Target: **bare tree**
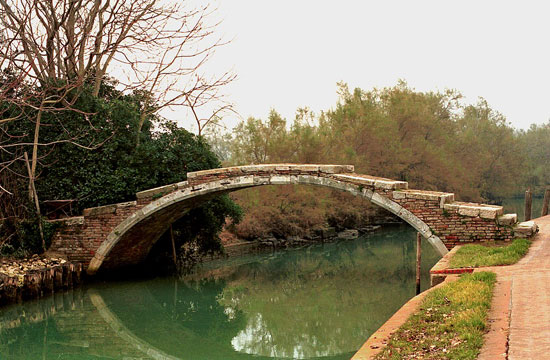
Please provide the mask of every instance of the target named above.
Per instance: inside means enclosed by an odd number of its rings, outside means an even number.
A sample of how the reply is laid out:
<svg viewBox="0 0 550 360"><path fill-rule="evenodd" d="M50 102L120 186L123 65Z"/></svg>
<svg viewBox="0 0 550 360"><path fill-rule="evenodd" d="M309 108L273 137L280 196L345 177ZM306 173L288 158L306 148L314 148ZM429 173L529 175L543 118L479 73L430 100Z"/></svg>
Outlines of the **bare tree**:
<svg viewBox="0 0 550 360"><path fill-rule="evenodd" d="M22 109L29 107L36 110L34 135L31 158L31 177L35 177L40 147L46 145L40 142L41 118L45 112L75 110L72 106L80 88L84 83L93 84L93 94L98 96L104 76L115 74L122 91L142 92L141 117L136 140L139 145L139 133L147 117L167 107L182 106L190 108L198 127L199 135L213 117L232 107L222 101L218 90L235 78L229 71L216 77L207 77L200 71L216 48L224 44L213 32L217 24L206 25L205 18L212 13L208 6L192 9L186 8L185 3L153 0L0 0L0 70L11 72L13 81L0 83L0 101L8 102ZM200 108L217 101L221 101L208 117L200 115ZM0 124L20 119L25 114L23 110L18 114L2 118ZM17 97L9 98L8 93L18 91ZM0 151L5 151L7 146L0 144ZM76 140L68 135L67 142Z"/></svg>
<svg viewBox="0 0 550 360"><path fill-rule="evenodd" d="M17 179L28 180L29 194L39 216L38 196L33 183L39 174L38 165L46 166L44 160L55 144L68 143L89 149L100 146L89 132L71 133L63 124L61 115L58 126L61 133L56 141L43 141L46 115L64 112L78 112L85 128L93 129L89 116L75 105L85 85L92 88L92 94L97 97L107 76L115 78L121 93L140 94L140 120L136 135L136 146L139 146L139 136L146 119L168 107L181 106L189 109L197 123L199 136L213 118L231 109L231 105L223 101L219 90L235 78L229 71L212 77L203 74L204 66L218 47L225 43L214 34L217 23L209 24L206 20L214 11L207 6L188 8L185 2L172 0L0 0L0 230L4 224L2 218L22 216L25 203L9 200L21 197ZM10 126L16 121L28 122L33 131L28 134L12 133Z"/></svg>

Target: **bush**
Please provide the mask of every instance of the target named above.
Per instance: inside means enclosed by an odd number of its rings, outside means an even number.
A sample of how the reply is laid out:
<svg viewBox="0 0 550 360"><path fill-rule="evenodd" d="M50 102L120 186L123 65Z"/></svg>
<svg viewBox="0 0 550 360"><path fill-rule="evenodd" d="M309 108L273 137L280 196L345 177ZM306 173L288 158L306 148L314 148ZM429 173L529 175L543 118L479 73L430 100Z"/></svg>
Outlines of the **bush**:
<svg viewBox="0 0 550 360"><path fill-rule="evenodd" d="M40 142L57 144L48 148L41 147L41 159L37 168L36 187L40 200L76 199L75 213L79 213L85 208L135 200L135 192L185 180L187 172L220 167L220 163L204 139L178 127L176 123L165 120L152 115L148 116L138 134L141 117L140 94L122 94L115 89L114 84L104 82L100 97L93 96L89 87L85 85L73 107L81 111L43 113ZM0 219L16 219L1 229L0 244L5 243L4 252L28 254L38 252L37 239L38 220L28 213L35 207L24 204L28 195L26 179L2 171L0 178L2 185L8 184L13 194L0 197ZM227 216L236 222L241 218L240 209L227 197L220 197L206 203L188 215L193 221L181 220L174 225L181 237L177 239L179 244L196 239L200 230L200 238L204 249L216 249L220 247L218 233ZM32 109L29 109L31 120L8 122L3 132L21 136L16 141L32 143L34 128ZM89 148L83 148L68 142L59 141L59 136L70 133ZM16 171L22 174L27 174L23 162ZM0 162L9 160L6 155L0 152ZM49 226L44 224L45 231L49 231ZM5 136L0 132L0 141Z"/></svg>
<svg viewBox="0 0 550 360"><path fill-rule="evenodd" d="M0 246L0 255L4 256L23 257L43 252L41 234L40 236L39 221L42 225L44 238L46 249L50 246L52 238L59 224L47 222L43 217L39 218L35 215L30 215L26 219L7 220L2 223L2 229L6 230L11 229L12 236L6 237L6 239Z"/></svg>

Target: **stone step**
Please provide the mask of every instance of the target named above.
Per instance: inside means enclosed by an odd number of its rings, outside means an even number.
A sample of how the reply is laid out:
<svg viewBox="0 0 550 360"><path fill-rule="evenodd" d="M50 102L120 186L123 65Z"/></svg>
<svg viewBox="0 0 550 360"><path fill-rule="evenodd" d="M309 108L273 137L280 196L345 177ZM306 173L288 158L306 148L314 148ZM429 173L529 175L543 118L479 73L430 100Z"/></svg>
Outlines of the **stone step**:
<svg viewBox="0 0 550 360"><path fill-rule="evenodd" d="M404 181L400 181L384 178L372 176L353 173L344 173L342 174L338 174L332 175L332 178L343 181L351 183L373 187L376 189L395 190L408 189L408 183Z"/></svg>
<svg viewBox="0 0 550 360"><path fill-rule="evenodd" d="M532 236L537 232L538 232L538 225L533 221L525 221L518 224L514 227L514 235L517 237L524 238L528 238Z"/></svg>
<svg viewBox="0 0 550 360"><path fill-rule="evenodd" d="M497 220L499 225L511 226L517 223L517 214L513 213L514 214L505 214L501 216L499 216Z"/></svg>
<svg viewBox="0 0 550 360"><path fill-rule="evenodd" d="M457 213L460 215L474 217L480 217L486 219L496 219L503 214L503 206L474 203L462 202L452 202L454 203L445 204L443 208L448 212Z"/></svg>
<svg viewBox="0 0 550 360"><path fill-rule="evenodd" d="M452 193L441 192L420 190L408 189L409 190L395 191L393 193L393 199L414 199L427 200L438 201L440 205L440 208L443 208L445 204L452 203L454 202L454 194Z"/></svg>

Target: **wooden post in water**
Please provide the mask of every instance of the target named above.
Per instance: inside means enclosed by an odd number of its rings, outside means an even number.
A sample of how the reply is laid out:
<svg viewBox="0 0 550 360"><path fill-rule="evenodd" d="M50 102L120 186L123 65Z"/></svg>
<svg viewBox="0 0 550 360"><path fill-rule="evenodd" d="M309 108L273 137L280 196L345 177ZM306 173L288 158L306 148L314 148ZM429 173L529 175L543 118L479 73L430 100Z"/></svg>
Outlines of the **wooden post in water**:
<svg viewBox="0 0 550 360"><path fill-rule="evenodd" d="M177 256L176 252L175 243L173 232L172 225L170 225L170 234L172 247L173 255L173 260L174 264L176 267L177 269Z"/></svg>
<svg viewBox="0 0 550 360"><path fill-rule="evenodd" d="M528 221L531 220L532 200L532 195L531 190L532 189L528 188L525 193L525 200L524 217L524 221Z"/></svg>
<svg viewBox="0 0 550 360"><path fill-rule="evenodd" d="M541 213L541 217L544 216L548 215L549 206L550 198L550 188L545 189L543 204Z"/></svg>
<svg viewBox="0 0 550 360"><path fill-rule="evenodd" d="M422 237L420 233L417 233L417 238L416 259L416 295L420 294L420 286L421 266L421 241Z"/></svg>

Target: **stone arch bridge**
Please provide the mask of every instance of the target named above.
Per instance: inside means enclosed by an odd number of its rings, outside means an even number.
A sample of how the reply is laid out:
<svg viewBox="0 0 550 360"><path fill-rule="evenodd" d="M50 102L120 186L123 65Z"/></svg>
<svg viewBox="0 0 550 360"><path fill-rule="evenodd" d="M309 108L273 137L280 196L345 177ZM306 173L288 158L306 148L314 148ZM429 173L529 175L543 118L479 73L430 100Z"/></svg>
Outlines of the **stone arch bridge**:
<svg viewBox="0 0 550 360"><path fill-rule="evenodd" d="M137 264L144 260L152 246L174 221L181 217L192 208L217 195L255 186L291 184L302 184L328 187L341 190L364 198L396 215L416 229L442 255L456 244L482 240L510 240L513 236L513 226L518 221L515 214L504 215L502 206L457 202L452 193L438 192L408 189L408 182L388 179L354 173L354 167L350 165L272 164L221 168L187 173L187 181L139 192L135 201L85 209L82 216L56 220L62 223L54 238L50 249L66 255L70 261L83 262L91 276L101 269L108 269Z"/></svg>

